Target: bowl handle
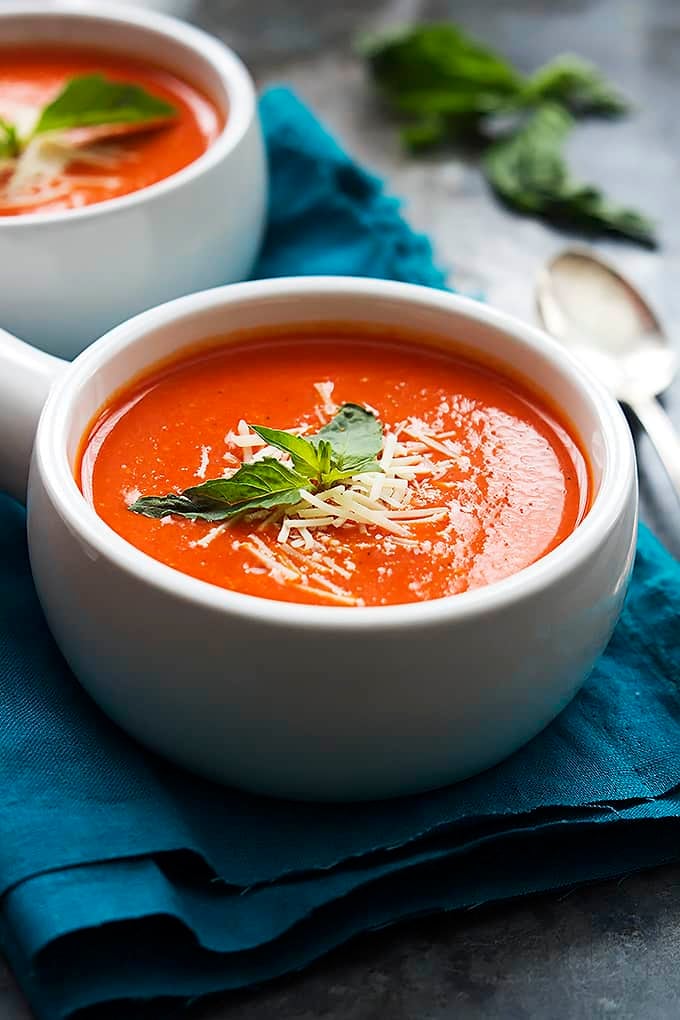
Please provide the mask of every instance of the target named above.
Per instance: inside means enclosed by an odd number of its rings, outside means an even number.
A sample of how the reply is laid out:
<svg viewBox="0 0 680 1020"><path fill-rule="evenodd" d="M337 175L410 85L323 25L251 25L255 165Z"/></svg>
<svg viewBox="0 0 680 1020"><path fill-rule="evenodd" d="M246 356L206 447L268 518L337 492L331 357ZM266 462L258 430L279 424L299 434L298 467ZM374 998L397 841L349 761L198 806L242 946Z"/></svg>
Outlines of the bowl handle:
<svg viewBox="0 0 680 1020"><path fill-rule="evenodd" d="M41 351L20 340L4 330L0 329L0 491L5 491L20 501L25 503L30 458L39 416L52 383L68 363Z"/></svg>

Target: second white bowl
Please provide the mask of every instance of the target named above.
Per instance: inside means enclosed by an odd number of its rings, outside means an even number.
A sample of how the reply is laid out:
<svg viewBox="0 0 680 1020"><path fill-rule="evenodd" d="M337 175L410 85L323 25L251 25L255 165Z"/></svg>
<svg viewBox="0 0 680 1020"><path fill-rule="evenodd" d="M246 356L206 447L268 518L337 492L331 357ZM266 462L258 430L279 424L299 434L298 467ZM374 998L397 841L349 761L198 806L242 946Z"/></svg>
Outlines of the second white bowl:
<svg viewBox="0 0 680 1020"><path fill-rule="evenodd" d="M164 66L204 91L226 115L225 129L202 157L169 178L132 194L75 210L0 218L0 321L3 326L50 353L70 358L110 328L138 312L179 295L243 279L249 274L259 249L264 227L267 195L266 162L253 82L238 57L214 38L180 21L153 12L90 0L33 0L4 3L0 9L0 39L2 46L47 44L100 49Z"/></svg>

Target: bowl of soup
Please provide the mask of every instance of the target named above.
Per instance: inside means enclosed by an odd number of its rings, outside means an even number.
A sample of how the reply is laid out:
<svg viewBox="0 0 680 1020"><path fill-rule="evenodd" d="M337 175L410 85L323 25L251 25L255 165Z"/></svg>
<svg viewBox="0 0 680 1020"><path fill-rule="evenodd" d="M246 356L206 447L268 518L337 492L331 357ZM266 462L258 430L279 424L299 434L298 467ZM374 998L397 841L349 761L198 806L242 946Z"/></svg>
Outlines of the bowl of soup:
<svg viewBox="0 0 680 1020"><path fill-rule="evenodd" d="M0 304L4 326L45 350L70 358L112 326L142 310L180 295L246 278L255 260L263 232L266 202L266 164L252 80L238 57L220 42L197 29L158 13L113 4L56 2L5 3L0 8Z"/></svg>
<svg viewBox="0 0 680 1020"><path fill-rule="evenodd" d="M28 491L29 537L34 580L52 632L78 679L109 716L146 745L203 775L257 792L297 798L362 799L408 794L450 783L495 764L535 735L570 702L605 647L621 609L634 558L637 512L636 470L631 436L619 407L570 355L544 334L496 310L445 292L385 281L314 277L240 284L180 299L119 325L68 366L8 339L2 347L0 424L12 437L13 457L0 456L0 482L21 498L39 409Z"/></svg>

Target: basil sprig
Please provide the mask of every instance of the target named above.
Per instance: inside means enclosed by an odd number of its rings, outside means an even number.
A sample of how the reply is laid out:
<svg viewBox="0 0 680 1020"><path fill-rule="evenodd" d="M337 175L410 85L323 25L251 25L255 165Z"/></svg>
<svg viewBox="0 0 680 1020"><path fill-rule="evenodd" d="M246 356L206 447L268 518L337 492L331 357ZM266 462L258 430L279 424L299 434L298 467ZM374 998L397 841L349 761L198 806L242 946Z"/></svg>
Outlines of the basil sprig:
<svg viewBox="0 0 680 1020"><path fill-rule="evenodd" d="M468 149L482 154L482 165L491 186L504 201L518 211L537 216L562 226L571 226L592 234L615 234L652 248L656 245L653 223L639 213L609 203L599 189L571 179L564 154L564 143L576 117L589 115L612 117L627 113L628 103L594 65L571 55L559 56L528 77L515 70L507 60L451 23L422 23L389 35L367 37L359 48L384 99L402 121L402 142L414 152L451 142L466 142Z"/></svg>
<svg viewBox="0 0 680 1020"><path fill-rule="evenodd" d="M292 505L300 501L302 490L318 492L360 473L381 471L377 457L382 447L383 427L374 414L357 404L345 403L329 423L308 439L289 432L258 425L249 427L268 444L290 455L292 468L271 457L244 464L232 477L211 479L178 493L142 496L129 507L132 512L155 519L173 515L216 523L255 510L267 509L282 505Z"/></svg>

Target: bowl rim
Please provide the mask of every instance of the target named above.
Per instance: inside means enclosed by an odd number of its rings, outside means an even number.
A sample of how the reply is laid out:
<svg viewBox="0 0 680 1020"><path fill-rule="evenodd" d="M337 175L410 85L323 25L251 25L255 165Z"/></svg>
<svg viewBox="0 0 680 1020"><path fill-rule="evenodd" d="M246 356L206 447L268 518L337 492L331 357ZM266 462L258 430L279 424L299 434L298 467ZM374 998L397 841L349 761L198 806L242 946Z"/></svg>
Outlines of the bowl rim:
<svg viewBox="0 0 680 1020"><path fill-rule="evenodd" d="M0 231L21 231L46 229L113 215L141 204L161 199L205 174L228 157L238 146L252 122L256 112L255 88L248 70L238 55L218 39L198 28L177 18L156 11L100 0L6 0L0 8L0 25L7 19L25 20L46 18L109 23L114 22L136 29L147 30L169 38L193 53L195 60L208 65L220 78L228 96L229 106L227 117L219 135L197 159L165 178L130 193L78 208L0 217Z"/></svg>
<svg viewBox="0 0 680 1020"><path fill-rule="evenodd" d="M49 394L38 425L30 476L38 472L52 504L71 533L83 542L91 557L104 557L109 563L155 589L201 607L280 627L345 631L413 629L482 616L535 595L584 567L616 526L629 501L631 488L635 486L636 466L632 437L620 406L571 353L546 334L503 311L453 293L412 284L363 278L311 276L273 279L233 284L175 299L143 313L112 329L87 349L61 373ZM562 377L567 377L590 402L597 415L603 449L603 470L600 487L585 518L561 544L531 565L503 579L476 589L427 601L382 606L346 607L295 603L259 597L219 587L166 566L129 543L109 527L88 504L76 482L67 455L70 413L83 386L116 354L138 343L142 337L176 320L191 320L195 315L237 302L256 303L267 298L296 297L295 305L306 298L315 299L329 295L356 298L386 298L397 304L404 302L442 311L450 310L505 334L540 352Z"/></svg>

